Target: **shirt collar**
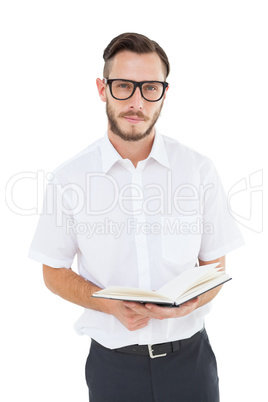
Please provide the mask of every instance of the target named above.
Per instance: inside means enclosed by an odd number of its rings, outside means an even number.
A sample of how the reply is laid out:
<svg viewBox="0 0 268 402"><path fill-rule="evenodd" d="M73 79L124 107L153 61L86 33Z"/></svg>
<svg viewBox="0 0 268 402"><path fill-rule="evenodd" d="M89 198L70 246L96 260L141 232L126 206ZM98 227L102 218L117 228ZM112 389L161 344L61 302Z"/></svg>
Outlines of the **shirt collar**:
<svg viewBox="0 0 268 402"><path fill-rule="evenodd" d="M165 142L163 137L160 133L156 131L154 141L151 152L148 158L152 158L156 160L159 163L168 168L170 168L170 164L169 159L167 153Z"/></svg>
<svg viewBox="0 0 268 402"><path fill-rule="evenodd" d="M107 173L110 169L118 160L122 160L121 156L116 150L110 141L108 137L107 133L103 139L101 147L101 153L103 172Z"/></svg>
<svg viewBox="0 0 268 402"><path fill-rule="evenodd" d="M101 153L103 172L107 173L114 164L120 160L122 160L121 156L116 150L110 141L107 133L102 142L101 149ZM166 167L170 168L170 163L168 157L165 143L162 135L156 131L154 141L151 152L147 159L151 158L155 160L159 163Z"/></svg>

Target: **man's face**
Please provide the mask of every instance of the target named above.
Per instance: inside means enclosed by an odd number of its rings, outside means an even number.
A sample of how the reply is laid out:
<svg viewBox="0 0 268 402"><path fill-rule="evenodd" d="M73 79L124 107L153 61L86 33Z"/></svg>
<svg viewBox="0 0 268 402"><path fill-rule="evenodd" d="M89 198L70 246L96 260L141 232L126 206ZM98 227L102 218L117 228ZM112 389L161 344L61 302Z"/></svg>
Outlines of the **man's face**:
<svg viewBox="0 0 268 402"><path fill-rule="evenodd" d="M132 97L126 100L117 100L112 97L108 85L106 85L105 92L106 110L108 118L108 127L111 132L126 141L137 141L149 135L153 132L154 126L160 114L165 97L165 95L160 101L154 102L147 101L141 96L140 89L136 87L136 90ZM156 53L142 54L138 54L128 51L124 51L117 54L114 58L111 63L109 75L108 79L127 79L135 81L165 81L164 67L160 58Z"/></svg>

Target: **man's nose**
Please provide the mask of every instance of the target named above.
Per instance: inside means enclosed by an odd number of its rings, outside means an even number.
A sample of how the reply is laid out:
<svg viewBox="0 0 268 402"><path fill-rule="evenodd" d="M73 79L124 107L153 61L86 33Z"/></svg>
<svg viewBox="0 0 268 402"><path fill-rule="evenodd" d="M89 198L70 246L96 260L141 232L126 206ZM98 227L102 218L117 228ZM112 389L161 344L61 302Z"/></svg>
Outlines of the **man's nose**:
<svg viewBox="0 0 268 402"><path fill-rule="evenodd" d="M134 94L133 94L129 100L129 107L135 109L141 109L143 108L144 100L141 94L141 91L139 87L136 87Z"/></svg>

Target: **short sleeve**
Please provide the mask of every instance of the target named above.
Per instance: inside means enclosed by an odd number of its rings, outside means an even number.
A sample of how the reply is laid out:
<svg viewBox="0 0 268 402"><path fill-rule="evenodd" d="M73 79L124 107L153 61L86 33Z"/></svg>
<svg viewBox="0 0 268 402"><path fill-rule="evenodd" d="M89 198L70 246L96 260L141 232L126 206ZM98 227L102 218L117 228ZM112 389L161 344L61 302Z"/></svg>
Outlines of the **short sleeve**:
<svg viewBox="0 0 268 402"><path fill-rule="evenodd" d="M221 257L225 255L229 252L243 245L244 243L242 236L237 225L228 208L228 201L220 179L214 166L212 164L208 176L208 180L204 189L203 210L203 233L199 255L199 259L206 261L210 261Z"/></svg>
<svg viewBox="0 0 268 402"><path fill-rule="evenodd" d="M69 222L73 221L72 209L68 195L68 191L63 191L63 187L54 178L53 182L50 182L47 186L43 204L43 209L38 222L37 226L30 248L28 256L32 259L49 266L56 268L71 268L72 263L77 251L77 239L75 234L69 230Z"/></svg>

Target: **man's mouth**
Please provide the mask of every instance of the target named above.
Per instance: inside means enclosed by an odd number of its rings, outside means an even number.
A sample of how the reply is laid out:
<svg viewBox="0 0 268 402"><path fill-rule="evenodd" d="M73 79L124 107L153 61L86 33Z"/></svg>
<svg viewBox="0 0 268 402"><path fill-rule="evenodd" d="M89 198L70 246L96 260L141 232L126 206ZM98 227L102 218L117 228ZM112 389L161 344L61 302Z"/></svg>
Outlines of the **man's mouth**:
<svg viewBox="0 0 268 402"><path fill-rule="evenodd" d="M137 124L144 121L144 119L138 117L132 116L124 116L124 117L129 123L133 124Z"/></svg>
<svg viewBox="0 0 268 402"><path fill-rule="evenodd" d="M132 113L127 113L125 114L121 114L120 117L122 117L130 123L133 124L137 124L141 122L143 122L147 120L145 116L141 113L134 114Z"/></svg>

